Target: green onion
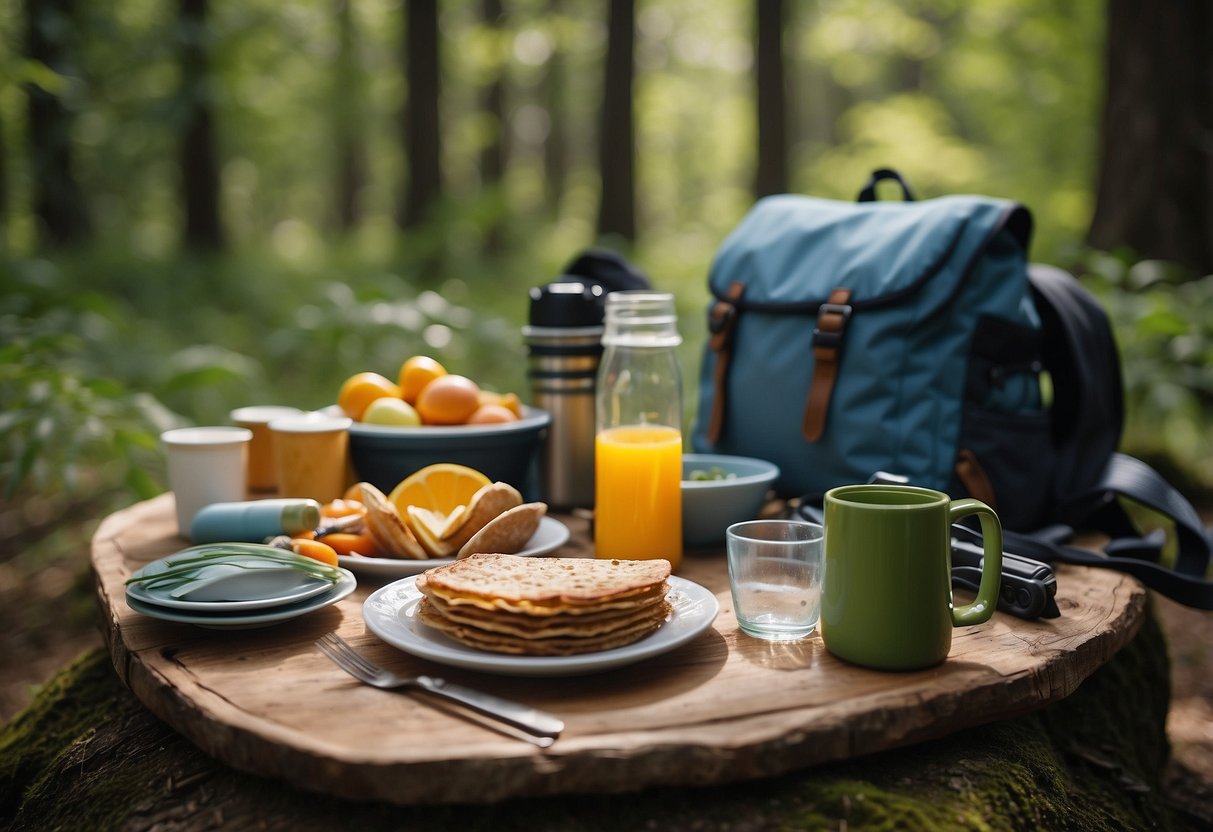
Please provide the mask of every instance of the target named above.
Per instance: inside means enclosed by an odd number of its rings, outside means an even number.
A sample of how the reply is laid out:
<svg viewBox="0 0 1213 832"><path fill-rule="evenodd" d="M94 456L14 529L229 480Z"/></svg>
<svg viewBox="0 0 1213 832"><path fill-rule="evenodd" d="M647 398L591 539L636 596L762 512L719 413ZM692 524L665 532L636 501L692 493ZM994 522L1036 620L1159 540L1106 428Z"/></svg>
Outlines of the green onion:
<svg viewBox="0 0 1213 832"><path fill-rule="evenodd" d="M334 583L341 577L341 569L292 552L264 544L246 543L218 543L200 545L184 549L165 559L166 569L156 574L133 576L125 581L126 585L142 583L147 589L179 586L195 579L200 568L215 565L228 565L240 568L258 568L249 562L263 561L291 567L312 577Z"/></svg>

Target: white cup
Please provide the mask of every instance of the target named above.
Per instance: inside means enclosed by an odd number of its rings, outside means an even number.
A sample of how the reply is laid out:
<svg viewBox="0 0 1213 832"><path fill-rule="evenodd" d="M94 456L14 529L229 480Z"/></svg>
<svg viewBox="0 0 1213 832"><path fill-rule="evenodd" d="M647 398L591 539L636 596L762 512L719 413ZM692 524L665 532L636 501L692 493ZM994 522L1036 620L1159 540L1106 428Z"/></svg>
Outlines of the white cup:
<svg viewBox="0 0 1213 832"><path fill-rule="evenodd" d="M160 434L166 452L169 486L174 494L179 534L187 538L194 515L203 507L213 503L245 500L248 447L252 437L252 431L242 427L215 426L173 429Z"/></svg>
<svg viewBox="0 0 1213 832"><path fill-rule="evenodd" d="M811 635L816 628L820 612L823 569L823 530L820 525L791 520L754 520L730 525L726 531L726 550L731 592L737 621L742 631L755 638L773 641L797 640Z"/></svg>

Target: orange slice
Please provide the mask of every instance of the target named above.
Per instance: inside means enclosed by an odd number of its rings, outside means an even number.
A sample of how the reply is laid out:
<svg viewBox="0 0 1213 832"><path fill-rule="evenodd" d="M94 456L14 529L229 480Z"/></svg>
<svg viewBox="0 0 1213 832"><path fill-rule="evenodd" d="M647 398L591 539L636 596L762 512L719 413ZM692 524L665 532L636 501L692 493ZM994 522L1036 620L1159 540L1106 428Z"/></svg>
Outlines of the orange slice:
<svg viewBox="0 0 1213 832"><path fill-rule="evenodd" d="M408 506L415 506L448 517L461 507L469 504L477 491L491 482L483 473L469 467L453 463L437 463L425 467L408 476L393 489L388 499L398 510L401 517L408 517Z"/></svg>

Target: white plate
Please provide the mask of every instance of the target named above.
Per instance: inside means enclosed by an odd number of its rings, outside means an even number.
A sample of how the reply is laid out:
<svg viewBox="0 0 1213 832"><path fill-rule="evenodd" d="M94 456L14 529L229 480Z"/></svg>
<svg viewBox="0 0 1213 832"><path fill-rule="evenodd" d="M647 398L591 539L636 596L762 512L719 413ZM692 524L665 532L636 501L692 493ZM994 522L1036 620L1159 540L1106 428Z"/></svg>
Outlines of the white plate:
<svg viewBox="0 0 1213 832"><path fill-rule="evenodd" d="M356 577L347 570L342 569L340 577L327 592L295 603L273 607L261 611L253 610L241 612L208 612L177 610L153 604L147 604L127 594L126 603L134 611L147 616L173 622L190 624L213 629L249 629L263 627L298 617L338 602L353 592L357 585Z"/></svg>
<svg viewBox="0 0 1213 832"><path fill-rule="evenodd" d="M632 644L619 648L565 657L533 657L491 653L466 646L421 623L416 617L416 607L422 596L415 586L417 576L412 576L382 587L368 597L363 606L363 616L367 627L381 639L407 653L444 664L503 675L530 676L564 676L599 672L640 661L672 650L686 643L710 627L718 612L719 606L714 594L697 583L671 576L669 600L674 608L670 618L655 632Z"/></svg>
<svg viewBox="0 0 1213 832"><path fill-rule="evenodd" d="M197 612L242 612L292 604L313 597L329 590L335 585L331 582L319 579L314 579L303 582L286 580L283 590L262 598L233 601L199 601L172 597L170 588L150 588L143 584L131 584L126 587L127 597L145 604ZM170 556L150 563L135 572L132 577L158 574L169 568L166 562L176 556ZM298 570L291 570L293 575L302 577ZM248 558L250 563L260 564L256 559ZM206 567L200 567L199 572L203 572Z"/></svg>
<svg viewBox="0 0 1213 832"><path fill-rule="evenodd" d="M422 560L338 555L339 565L362 575L387 578L398 578L419 574L431 568L452 563L455 558L428 559ZM540 519L539 526L523 549L513 554L520 556L542 556L550 553L566 543L570 536L569 528L554 518L545 516Z"/></svg>

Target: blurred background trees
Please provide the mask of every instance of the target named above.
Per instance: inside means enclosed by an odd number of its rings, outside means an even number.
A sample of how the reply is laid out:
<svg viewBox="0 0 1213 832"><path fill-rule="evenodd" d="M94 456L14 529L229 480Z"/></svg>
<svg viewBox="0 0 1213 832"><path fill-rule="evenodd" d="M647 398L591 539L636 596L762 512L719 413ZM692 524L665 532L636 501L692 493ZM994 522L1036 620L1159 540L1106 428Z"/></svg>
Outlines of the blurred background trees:
<svg viewBox="0 0 1213 832"><path fill-rule="evenodd" d="M162 488L155 432L174 423L222 421L231 405L270 401L307 407L327 405L342 377L365 368L393 374L405 355L426 351L502 389L523 390L521 338L527 288L547 281L584 248L604 243L620 250L680 299L687 387L697 379L708 268L714 249L759 195L786 190L851 200L874 167L899 168L922 197L967 191L1022 200L1037 218L1032 257L1079 271L1113 311L1124 350L1132 450L1178 460L1195 482L1213 482L1213 452L1206 407L1213 389L1213 325L1201 319L1213 265L1213 85L1207 4L1057 3L1050 0L668 0L244 0L113 0L0 0L0 476L23 531L32 505L54 518L76 505L129 501Z"/></svg>

